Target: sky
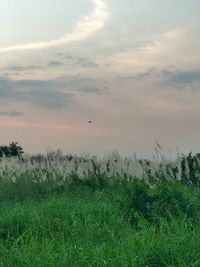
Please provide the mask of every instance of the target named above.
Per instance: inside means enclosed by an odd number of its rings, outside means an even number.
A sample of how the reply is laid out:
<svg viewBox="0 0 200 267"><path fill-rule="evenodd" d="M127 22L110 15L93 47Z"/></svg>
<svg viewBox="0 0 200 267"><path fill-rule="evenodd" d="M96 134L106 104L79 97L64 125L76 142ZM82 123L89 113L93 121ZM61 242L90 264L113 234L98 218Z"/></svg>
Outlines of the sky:
<svg viewBox="0 0 200 267"><path fill-rule="evenodd" d="M17 140L27 153L44 153L49 149L61 149L65 153L83 153L102 154L117 149L123 154L130 154L134 151L143 156L151 156L157 141L168 154L178 150L183 153L200 151L200 46L200 0L167 0L163 1L153 0L45 0L0 0L0 144L7 144Z"/></svg>

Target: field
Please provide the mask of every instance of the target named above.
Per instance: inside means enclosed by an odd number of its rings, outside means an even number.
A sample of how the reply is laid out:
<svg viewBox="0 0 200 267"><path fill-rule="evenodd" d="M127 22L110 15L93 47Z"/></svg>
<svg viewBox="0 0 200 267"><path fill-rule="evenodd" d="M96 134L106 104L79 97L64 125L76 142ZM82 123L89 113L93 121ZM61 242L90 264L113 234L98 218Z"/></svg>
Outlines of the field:
<svg viewBox="0 0 200 267"><path fill-rule="evenodd" d="M173 266L186 267L200 267L200 190L199 186L200 176L200 154L178 155L176 160L170 160L163 157L158 149L156 155L150 160L138 159L135 154L131 157L123 157L116 151L101 158L91 157L87 154L82 156L64 156L59 152L52 152L45 155L25 156L23 160L15 158L1 158L0 163L0 260L0 267L84 267L88 266L135 267Z"/></svg>

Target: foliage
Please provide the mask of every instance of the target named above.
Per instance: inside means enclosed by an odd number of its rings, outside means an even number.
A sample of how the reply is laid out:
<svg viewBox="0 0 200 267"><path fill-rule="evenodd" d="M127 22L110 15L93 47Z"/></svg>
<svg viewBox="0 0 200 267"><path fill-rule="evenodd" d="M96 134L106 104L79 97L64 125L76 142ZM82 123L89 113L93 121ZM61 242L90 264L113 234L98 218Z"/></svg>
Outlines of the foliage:
<svg viewBox="0 0 200 267"><path fill-rule="evenodd" d="M182 174L182 179L184 183L197 185L198 187L200 184L200 153L195 154L197 155L192 155L192 152L191 152L187 155L183 155L182 157L181 166L183 171Z"/></svg>
<svg viewBox="0 0 200 267"><path fill-rule="evenodd" d="M102 191L98 190L95 192L87 188L79 187L79 188L71 190L66 194L60 194L52 195L47 198L39 199L25 199L19 202L9 200L1 202L0 209L1 214L0 221L0 260L1 266L30 267L34 266L41 267L56 267L75 266L86 267L90 266L94 267L111 266L141 267L168 266L186 267L199 266L199 254L200 248L199 237L199 222L190 220L177 216L167 220L161 217L160 224L156 226L147 220L142 216L138 216L138 223L139 227L132 227L124 213L123 207L119 207L116 197L124 201L123 188L114 189L110 188ZM181 187L184 193L192 197L191 191L181 185Z"/></svg>
<svg viewBox="0 0 200 267"><path fill-rule="evenodd" d="M133 224L137 224L140 216L144 217L146 220L156 225L160 223L162 219L170 220L172 218L170 217L177 218L181 217L193 221L199 220L200 213L199 208L200 208L198 199L194 197L188 189L183 191L184 187L179 184L175 183L163 182L158 182L152 187L140 181L135 181L131 186L127 194L128 198L128 213Z"/></svg>
<svg viewBox="0 0 200 267"><path fill-rule="evenodd" d="M8 145L10 146L4 146L6 145L0 146L0 157L4 157L2 156L9 157L17 157L21 159L21 157L24 152L21 146L19 146L17 142L12 142Z"/></svg>
<svg viewBox="0 0 200 267"><path fill-rule="evenodd" d="M200 248L199 241L200 214L199 161L199 154L178 156L176 160L170 160L158 155L151 159L138 159L136 155L129 157L123 157L116 151L99 158L85 154L80 156L74 155L64 155L59 151L48 151L47 155L24 155L22 161L17 153L4 154L0 161L0 266L7 267L11 266L20 267L53 267L78 266L83 267L94 266L153 267L158 266L189 267L200 266L199 255ZM19 146L15 142L13 147Z"/></svg>

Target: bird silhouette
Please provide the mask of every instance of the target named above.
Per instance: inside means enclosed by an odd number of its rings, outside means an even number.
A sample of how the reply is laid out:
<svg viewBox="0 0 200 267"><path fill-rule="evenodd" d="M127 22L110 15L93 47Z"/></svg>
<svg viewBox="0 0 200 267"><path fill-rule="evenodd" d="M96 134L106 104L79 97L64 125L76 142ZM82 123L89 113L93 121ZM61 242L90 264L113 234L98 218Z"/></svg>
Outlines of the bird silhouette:
<svg viewBox="0 0 200 267"><path fill-rule="evenodd" d="M90 124L93 122L90 120L87 122Z"/></svg>

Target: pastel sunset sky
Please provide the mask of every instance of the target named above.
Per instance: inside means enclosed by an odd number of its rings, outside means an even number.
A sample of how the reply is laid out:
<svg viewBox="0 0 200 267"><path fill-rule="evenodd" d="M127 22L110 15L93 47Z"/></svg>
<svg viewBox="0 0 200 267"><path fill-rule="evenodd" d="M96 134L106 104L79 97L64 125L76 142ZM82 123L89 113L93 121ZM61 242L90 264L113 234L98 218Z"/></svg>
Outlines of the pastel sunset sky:
<svg viewBox="0 0 200 267"><path fill-rule="evenodd" d="M142 155L151 155L157 140L165 149L174 150L178 147L181 152L200 152L200 0L59 0L0 0L0 144L8 144L12 141L18 141L25 151L31 153L44 152L49 148L55 149L60 148L66 153L76 153L89 152L93 154L99 154L116 149L125 154L130 154L133 150Z"/></svg>

